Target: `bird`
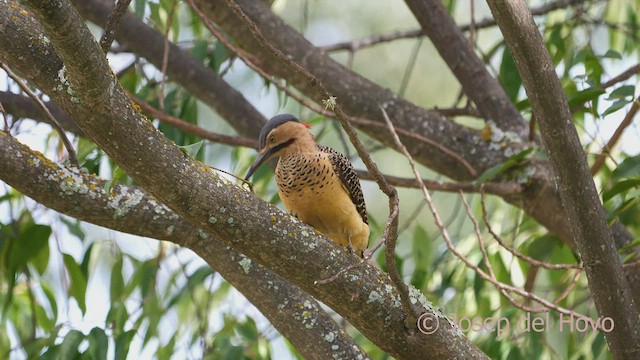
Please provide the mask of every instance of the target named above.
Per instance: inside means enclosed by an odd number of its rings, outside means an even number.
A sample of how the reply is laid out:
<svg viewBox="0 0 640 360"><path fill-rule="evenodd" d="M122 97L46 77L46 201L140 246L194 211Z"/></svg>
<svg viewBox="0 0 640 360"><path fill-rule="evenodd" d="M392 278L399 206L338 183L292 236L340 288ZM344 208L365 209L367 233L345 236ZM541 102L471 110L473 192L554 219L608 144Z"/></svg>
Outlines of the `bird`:
<svg viewBox="0 0 640 360"><path fill-rule="evenodd" d="M369 241L369 228L365 202L358 176L348 158L332 148L318 144L309 129L310 125L301 122L292 114L279 114L268 120L261 130L259 137L259 153L248 171L245 180L249 179L262 164L272 158L279 157L275 172L278 193L282 202L290 214L310 225L342 247L362 258Z"/></svg>

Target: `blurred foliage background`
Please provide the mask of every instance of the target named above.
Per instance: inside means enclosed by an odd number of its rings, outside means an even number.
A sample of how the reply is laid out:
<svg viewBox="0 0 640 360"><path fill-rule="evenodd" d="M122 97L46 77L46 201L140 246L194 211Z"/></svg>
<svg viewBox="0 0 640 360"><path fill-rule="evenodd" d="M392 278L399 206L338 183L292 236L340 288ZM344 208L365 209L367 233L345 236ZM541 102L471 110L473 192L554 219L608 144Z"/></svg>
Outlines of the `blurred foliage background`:
<svg viewBox="0 0 640 360"><path fill-rule="evenodd" d="M2 183L0 187L0 358L91 359L199 359L297 359L296 352L245 299L192 252L169 244L103 229L48 210ZM400 188L401 216L397 256L404 278L447 314L459 318L507 318L513 330L502 333L461 329L493 359L609 359L603 334L592 331L561 331L558 313L551 312L544 332L513 329L528 314L509 303L495 286L483 280L448 251L418 190ZM590 161L594 160L638 99L638 74L606 88L602 84L638 63L640 29L637 16L640 1L634 0L584 1L582 7L567 7L536 18L574 112L574 119ZM267 117L284 112L294 113L311 123L319 141L351 156L356 168L364 167L334 121L313 114L246 67L211 36L183 2L133 0L130 11L186 49L237 88ZM464 106L460 99L460 86L427 39L412 37L382 43L355 51L332 51L332 56L366 77L426 108ZM318 46L420 28L402 1L275 0L271 8ZM224 121L177 84L166 81L161 99L162 73L147 62L118 47L108 56L124 87L156 107L199 127L222 133L234 134ZM594 177L611 221L621 221L639 240L640 133L635 119L626 129L601 170ZM511 246L534 259L551 263L577 263L572 250L521 211L491 196L486 202L490 224ZM530 282L534 292L551 301L561 296L574 277L575 271L535 269L497 244L483 227L486 248L498 280L526 288ZM514 63L495 25L473 32L476 50L527 119L531 110ZM436 193L433 198L459 250L485 270L474 229L458 194ZM204 142L198 160L243 177L254 156L255 150ZM50 126L23 119L11 131L21 141L55 159L63 154L60 139ZM90 172L125 183L134 183L90 140L75 137L81 165ZM363 182L372 231L371 245L378 243L387 215L387 200L373 182ZM384 173L412 177L406 159L365 136L360 135ZM597 320L584 276L558 304ZM473 13L469 1L444 0L459 25L491 17L484 1L474 1ZM258 196L281 207L270 168L262 168L254 179ZM156 121L156 126L179 146L197 144L201 138ZM356 340L373 359L386 359L387 355L343 321ZM479 194L466 194L473 213L481 220L482 210ZM481 119L462 116L454 120L480 129L486 126ZM2 72L0 85L9 90L18 89ZM420 171L428 179L447 180L421 166ZM382 251L373 257L384 268ZM548 1L531 1L530 7L545 5ZM102 30L90 24L97 38Z"/></svg>

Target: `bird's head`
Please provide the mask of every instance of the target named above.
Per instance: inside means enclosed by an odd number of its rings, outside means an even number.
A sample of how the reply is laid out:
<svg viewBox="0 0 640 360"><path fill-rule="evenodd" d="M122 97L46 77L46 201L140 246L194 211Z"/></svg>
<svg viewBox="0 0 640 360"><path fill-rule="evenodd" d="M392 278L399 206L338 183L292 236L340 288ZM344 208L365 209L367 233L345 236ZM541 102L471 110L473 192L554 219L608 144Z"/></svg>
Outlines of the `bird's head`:
<svg viewBox="0 0 640 360"><path fill-rule="evenodd" d="M264 125L260 132L259 141L260 152L246 175L245 179L249 179L258 167L271 158L282 156L288 152L299 151L306 146L315 146L315 141L313 136L309 131L309 124L301 123L295 116L288 114L282 114L273 117Z"/></svg>

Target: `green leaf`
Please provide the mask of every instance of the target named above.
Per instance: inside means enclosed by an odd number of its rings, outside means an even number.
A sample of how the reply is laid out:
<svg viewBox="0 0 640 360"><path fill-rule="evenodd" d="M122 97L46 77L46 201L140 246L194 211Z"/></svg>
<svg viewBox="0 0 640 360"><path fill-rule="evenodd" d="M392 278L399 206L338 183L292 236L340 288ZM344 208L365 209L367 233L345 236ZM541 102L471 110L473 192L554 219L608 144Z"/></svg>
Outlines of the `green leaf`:
<svg viewBox="0 0 640 360"><path fill-rule="evenodd" d="M145 297L149 299L144 302L143 309L143 316L139 317L141 322L147 319L147 330L144 335L143 342L143 348L153 338L158 336L159 331L160 327L159 325L162 318L165 314L164 308L160 303L159 296L152 296L150 297ZM138 328L136 325L134 328Z"/></svg>
<svg viewBox="0 0 640 360"><path fill-rule="evenodd" d="M144 17L146 4L147 0L135 0L134 7L134 12L137 16L138 18L143 19Z"/></svg>
<svg viewBox="0 0 640 360"><path fill-rule="evenodd" d="M516 101L522 82L514 60L509 50L505 47L503 55L502 61L499 72L500 79L505 90L511 101L514 102Z"/></svg>
<svg viewBox="0 0 640 360"><path fill-rule="evenodd" d="M70 233L77 237L81 240L85 240L85 234L81 227L81 223L79 220L75 219L68 218L62 215L61 220L66 226Z"/></svg>
<svg viewBox="0 0 640 360"><path fill-rule="evenodd" d="M136 330L129 330L118 336L116 340L115 353L115 360L125 360L129 351L130 344L136 333Z"/></svg>
<svg viewBox="0 0 640 360"><path fill-rule="evenodd" d="M158 358L158 360L170 360L175 353L175 349L176 337L175 335L171 337L171 338L167 343L167 344L158 348L156 355Z"/></svg>
<svg viewBox="0 0 640 360"><path fill-rule="evenodd" d="M606 91L598 87L591 87L584 90L578 92L568 97L568 102L570 107L574 107L586 103L586 102L595 100Z"/></svg>
<svg viewBox="0 0 640 360"><path fill-rule="evenodd" d="M514 155L507 159L504 163L496 165L490 168L483 172L479 178L475 180L475 183L478 184L488 181L505 172L508 170L521 165L523 161L529 154L533 152L534 148L528 148Z"/></svg>
<svg viewBox="0 0 640 360"><path fill-rule="evenodd" d="M213 51L211 55L211 62L210 66L216 73L220 73L220 69L223 63L230 58L230 54L228 50L224 44L220 42L216 42L214 46Z"/></svg>
<svg viewBox="0 0 640 360"><path fill-rule="evenodd" d="M635 93L635 86L633 85L624 85L619 87L612 91L608 98L608 100L620 99L633 98Z"/></svg>
<svg viewBox="0 0 640 360"><path fill-rule="evenodd" d="M545 261L558 246L559 240L557 237L549 235L542 235L544 236L536 237L526 248L526 254L535 259L541 261Z"/></svg>
<svg viewBox="0 0 640 360"><path fill-rule="evenodd" d="M12 243L7 259L8 271L12 273L23 268L28 263L33 259L34 265L40 274L44 272L48 263L49 255L48 240L51 234L51 229L48 225L30 224L19 235L16 241Z"/></svg>
<svg viewBox="0 0 640 360"><path fill-rule="evenodd" d="M118 166L116 166L113 172L111 180L110 180L105 183L105 193L109 194L114 186L118 183L119 179L126 175L125 171L121 168Z"/></svg>
<svg viewBox="0 0 640 360"><path fill-rule="evenodd" d="M108 346L109 340L103 329L98 327L94 327L91 331L87 337L89 343L89 347L86 352L93 360L107 360Z"/></svg>
<svg viewBox="0 0 640 360"><path fill-rule="evenodd" d="M640 246L640 239L635 239L635 240L628 244L618 249L618 252L622 254L638 246ZM635 256L637 254L633 253L632 252L631 256Z"/></svg>
<svg viewBox="0 0 640 360"><path fill-rule="evenodd" d="M259 332L256 326L255 322L252 318L248 318L244 323L237 325L236 329L241 336L248 342L255 342L259 336Z"/></svg>
<svg viewBox="0 0 640 360"><path fill-rule="evenodd" d="M204 142L202 139L201 141L200 141L196 143L184 146L180 146L181 150L187 155L195 159L202 146Z"/></svg>
<svg viewBox="0 0 640 360"><path fill-rule="evenodd" d="M414 231L412 245L412 253L415 263L415 268L410 281L411 284L418 289L422 289L427 279L430 258L433 251L432 244L427 233L421 225L416 225Z"/></svg>
<svg viewBox="0 0 640 360"><path fill-rule="evenodd" d="M639 175L640 175L640 154L635 156L626 158L623 162L619 164L612 174L611 177L612 180L619 180L623 178L633 177Z"/></svg>
<svg viewBox="0 0 640 360"><path fill-rule="evenodd" d="M40 360L52 359L55 360L61 359L57 356L61 345L54 345L58 337L58 334L62 326L63 325L57 325L52 332L42 337L36 339L24 345L24 349L29 359L33 359L37 358Z"/></svg>
<svg viewBox="0 0 640 360"><path fill-rule="evenodd" d="M121 334L124 330L127 320L129 320L130 316L127 310L122 301L117 301L115 302L111 302L111 307L108 312L106 321L110 326L113 331L114 336Z"/></svg>
<svg viewBox="0 0 640 360"><path fill-rule="evenodd" d="M609 189L603 192L603 202L607 202L615 196L629 189L640 186L640 176L624 179L616 183Z"/></svg>
<svg viewBox="0 0 640 360"><path fill-rule="evenodd" d="M628 104L630 103L630 101L624 100L620 100L616 101L608 108L603 112L602 116L605 116L615 112L623 108Z"/></svg>
<svg viewBox="0 0 640 360"><path fill-rule="evenodd" d="M110 296L111 302L117 302L122 300L122 296L124 287L124 282L122 272L123 263L123 259L120 255L116 260L112 268L111 274L110 285Z"/></svg>
<svg viewBox="0 0 640 360"><path fill-rule="evenodd" d="M58 312L57 304L55 296L53 292L46 283L41 283L41 287L48 301L53 314L52 318L57 320Z"/></svg>
<svg viewBox="0 0 640 360"><path fill-rule="evenodd" d="M46 332L51 332L55 327L56 321L55 317L50 317L47 313L46 309L38 303L36 303L35 312L36 317L38 326Z"/></svg>
<svg viewBox="0 0 640 360"><path fill-rule="evenodd" d="M78 353L78 347L84 338L85 337L83 333L79 331L75 330L71 330L65 337L63 341L60 345L58 350L57 355L59 359L73 359L77 357Z"/></svg>
<svg viewBox="0 0 640 360"><path fill-rule="evenodd" d="M82 260L81 267L82 272L88 280L89 276L89 265L91 258L92 251L95 243L91 243L85 252L85 253Z"/></svg>
<svg viewBox="0 0 640 360"><path fill-rule="evenodd" d="M622 60L622 56L619 52L612 50L608 50L606 53L600 56L602 58L606 58Z"/></svg>
<svg viewBox="0 0 640 360"><path fill-rule="evenodd" d="M63 254L64 263L70 278L70 285L69 292L71 296L75 298L84 316L86 309L85 297L86 295L87 279L80 266L71 255L67 254Z"/></svg>

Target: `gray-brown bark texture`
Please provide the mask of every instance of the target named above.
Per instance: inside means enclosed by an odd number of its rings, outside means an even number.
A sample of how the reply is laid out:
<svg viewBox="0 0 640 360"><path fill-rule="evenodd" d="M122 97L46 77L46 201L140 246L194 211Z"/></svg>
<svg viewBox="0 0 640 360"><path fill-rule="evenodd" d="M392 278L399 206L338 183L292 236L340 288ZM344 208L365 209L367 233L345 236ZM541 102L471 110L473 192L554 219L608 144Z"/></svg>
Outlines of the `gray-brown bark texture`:
<svg viewBox="0 0 640 360"><path fill-rule="evenodd" d="M59 166L0 131L0 178L12 187L41 204L66 215L107 228L136 235L169 241L192 250L201 256L214 270L218 272L264 314L279 332L290 341L305 358L322 360L334 357L366 359L366 355L313 298L288 281L227 246L219 239L209 235L186 221L141 189L116 184L107 195L104 190L106 181L72 168Z"/></svg>
<svg viewBox="0 0 640 360"><path fill-rule="evenodd" d="M314 281L333 275L343 268L357 263L358 259L343 251L308 227L257 198L251 193L221 179L206 166L190 158L158 132L143 116L136 112L111 72L98 44L93 38L73 7L66 1L33 1L28 3L37 16L49 41L38 41L37 23L18 8L0 1L0 13L9 15L3 25L12 27L0 39L0 47L13 50L1 53L2 59L46 93L74 119L82 130L97 143L133 178L147 191L185 219L292 282L333 308L384 350L399 358L485 358L484 354L465 338L444 327L429 336L419 333L415 327L406 328L403 320L405 316L393 285L386 275L371 265L362 265L327 284L315 286ZM417 292L412 292L412 299L425 311L441 317ZM57 53L61 58L47 61ZM206 259L207 253L199 253Z"/></svg>
<svg viewBox="0 0 640 360"><path fill-rule="evenodd" d="M98 46L66 1L34 1L30 2L37 11L51 43L42 41L41 27L14 2L0 1L0 58L48 95L77 123L78 129L68 126L69 130L90 136L151 194L189 221L232 248L263 264L335 309L383 349L400 358L463 358L484 356L472 344L447 332L426 336L403 326L401 307L396 307L397 295L387 277L370 266L357 267L336 281L325 285L313 285L314 281L330 276L357 260L345 255L306 226L297 223L240 188L222 181L207 168L182 154L133 109L110 71ZM418 107L347 69L316 48L274 14L263 1L238 0L238 4L257 25L267 40L313 74L338 99L350 116L366 118L379 122L381 127L363 126L361 130L393 147L393 141L385 129L378 106L383 105L398 128L429 138L460 155L480 173L506 159L504 148L512 152L533 145L524 141L496 144L484 141L478 132L458 125L435 112ZM432 42L445 58L461 53L472 71L458 63L450 63L466 94L477 103L479 109L506 130L522 135L522 119L499 91L491 92L496 80L474 81L489 76L471 57L471 50L460 34L453 34L455 41L433 29L441 21L450 31L453 23L447 13L438 12L440 17L426 16L439 9L432 1L406 0ZM167 75L214 109L242 135L256 137L264 119L240 94L177 46L170 46ZM549 163L543 161L530 164L530 178L523 193L503 195L504 199L518 206L574 247L570 224L575 224L575 218L567 218ZM207 1L195 0L196 4L266 71L286 80L305 95L319 102L323 99L303 76L287 69L255 41L252 34L222 0ZM123 19L116 39L128 49L161 67L164 37L128 13ZM472 180L470 173L436 147L407 136L400 137L418 162L456 180ZM104 27L112 6L108 0L73 0L79 11L87 19ZM220 245L205 242L198 253L213 266L213 257ZM627 270L636 299L640 299L639 268ZM618 224L616 229L623 245L629 242L628 232ZM600 273L599 259L585 265Z"/></svg>
<svg viewBox="0 0 640 360"><path fill-rule="evenodd" d="M615 324L614 330L605 334L612 356L617 359L629 359L640 358L640 320L622 270L621 264L605 214L588 166L587 161L574 125L566 97L542 38L524 1L516 0L506 2L490 0L489 5L512 53L538 121L556 179L574 240L585 270L594 302L600 316L612 318Z"/></svg>

